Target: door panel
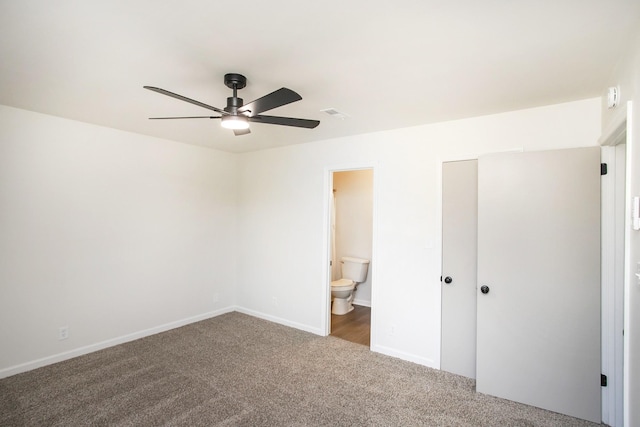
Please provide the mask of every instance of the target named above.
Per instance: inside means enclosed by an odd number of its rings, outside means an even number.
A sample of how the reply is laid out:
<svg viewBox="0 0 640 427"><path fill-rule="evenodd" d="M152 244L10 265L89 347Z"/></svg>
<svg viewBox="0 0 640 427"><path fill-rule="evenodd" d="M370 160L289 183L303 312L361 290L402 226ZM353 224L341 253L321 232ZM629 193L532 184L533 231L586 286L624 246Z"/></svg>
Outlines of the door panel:
<svg viewBox="0 0 640 427"><path fill-rule="evenodd" d="M478 286L488 285L489 293L477 293L477 391L597 422L601 421L600 365L600 147L585 148L539 152L494 154L480 158L478 168Z"/></svg>
<svg viewBox="0 0 640 427"><path fill-rule="evenodd" d="M477 160L443 163L442 177L443 181L442 195L443 259L442 273L444 279L449 276L452 282L442 281L442 318L441 369L450 372L475 379L476 363L476 297L477 225Z"/></svg>

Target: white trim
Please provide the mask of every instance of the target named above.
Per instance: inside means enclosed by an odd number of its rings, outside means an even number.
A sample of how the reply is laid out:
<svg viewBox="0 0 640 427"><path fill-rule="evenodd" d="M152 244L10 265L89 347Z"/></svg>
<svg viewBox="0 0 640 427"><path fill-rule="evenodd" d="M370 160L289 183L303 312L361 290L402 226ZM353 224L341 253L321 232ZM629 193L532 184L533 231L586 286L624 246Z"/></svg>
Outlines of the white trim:
<svg viewBox="0 0 640 427"><path fill-rule="evenodd" d="M399 351L389 347L379 345L371 346L371 351L379 353L421 365L436 369L440 369L439 368L438 364L433 360L409 353Z"/></svg>
<svg viewBox="0 0 640 427"><path fill-rule="evenodd" d="M616 178L617 174L616 153L614 146L603 146L601 150L601 162L608 164L608 175L601 178L601 372L608 376L608 386L601 388L602 422L613 427L617 426L615 422L616 416L615 412L616 390L620 385L616 380L615 373L616 360L615 353L615 298L616 262L616 223L618 219L616 215Z"/></svg>
<svg viewBox="0 0 640 427"><path fill-rule="evenodd" d="M625 105L620 106L613 115L611 120L607 126L603 131L598 141L599 145L604 146L614 146L624 142L626 140L627 124L628 117L630 117L630 108L631 106L630 101Z"/></svg>
<svg viewBox="0 0 640 427"><path fill-rule="evenodd" d="M233 307L225 308L183 319L133 333L89 345L53 355L16 365L0 370L0 378L4 378L21 373L77 357L107 348L177 328L211 318L234 311Z"/></svg>
<svg viewBox="0 0 640 427"><path fill-rule="evenodd" d="M276 323L293 328L304 331L312 333L316 335L325 336L322 329L299 323L290 321L282 318L257 311L242 307L235 306L235 311L258 318Z"/></svg>
<svg viewBox="0 0 640 427"><path fill-rule="evenodd" d="M631 286L635 281L635 277L631 268L631 226L630 222L631 214L631 176L632 166L631 162L633 153L632 146L633 137L632 132L632 101L628 101L626 108L626 138L628 142L626 145L626 162L625 185L625 239L624 262L625 266L624 285L624 330L629 331L631 326L629 313L630 309L630 298ZM629 397L631 387L629 369L625 368L623 374L623 417L625 427L630 427L631 403ZM623 367L630 367L631 357L629 341L629 333L625 333L624 337L623 362Z"/></svg>
<svg viewBox="0 0 640 427"><path fill-rule="evenodd" d="M601 261L602 309L601 313L602 323L602 371L608 378L608 386L602 388L602 420L605 424L615 427L625 424L629 414L628 389L628 370L624 369L629 360L627 337L621 336L620 325L622 315L623 330L628 330L628 295L630 279L629 267L630 241L630 174L631 144L626 143L625 174L623 182L618 181L616 169L624 166L616 163L616 145L625 144L630 134L631 101L617 110L611 121L598 140L602 148L602 161L610 166L608 172L610 179L602 179ZM617 233L620 219L624 222L624 244L622 266L620 266L619 243ZM617 188L624 184L624 212L617 212L616 207ZM623 282L622 287L618 276L620 267L623 273ZM623 310L618 306L622 298Z"/></svg>
<svg viewBox="0 0 640 427"><path fill-rule="evenodd" d="M325 184L323 191L323 250L322 269L323 273L321 277L321 287L324 291L320 303L320 310L322 330L322 335L326 336L330 334L330 323L331 319L329 315L331 308L331 291L330 287L332 266L330 265L331 257L331 203L330 199L333 194L333 172L329 169L325 167L323 181Z"/></svg>
<svg viewBox="0 0 640 427"><path fill-rule="evenodd" d="M329 198L333 189L333 172L339 172L371 169L373 173L373 219L372 242L372 257L368 273L371 278L371 300L368 306L372 308L371 312L370 341L372 347L377 341L377 331L376 312L373 304L377 287L375 284L376 280L376 264L378 225L378 212L380 168L377 161L368 162L348 163L325 167L324 171L323 212L323 232L325 237L323 242L322 277L322 282L325 298L321 303L321 323L323 327L321 335L326 336L330 334L330 309L331 305L330 272L329 262L331 258L330 249L331 245L330 226L331 216Z"/></svg>
<svg viewBox="0 0 640 427"><path fill-rule="evenodd" d="M372 250L372 263L370 263L371 285L371 300L370 304L371 310L370 341L370 347L376 345L378 341L378 330L377 313L374 303L381 287L376 284L377 272L377 262L373 262L375 260L377 260L378 249L379 221L379 210L381 169L377 162L372 165L373 171L373 211Z"/></svg>
<svg viewBox="0 0 640 427"><path fill-rule="evenodd" d="M616 202L615 243L615 261L616 265L614 286L615 290L613 294L615 298L614 305L614 330L616 334L614 339L616 364L612 367L616 370L613 373L616 382L615 405L616 427L621 427L625 423L623 418L624 412L623 400L624 392L623 382L624 370L624 303L625 297L624 293L625 281L625 239L627 222L625 218L625 206L626 174L625 170L627 145L625 139L624 144L616 146L615 151L618 170L616 174L616 193L615 198Z"/></svg>

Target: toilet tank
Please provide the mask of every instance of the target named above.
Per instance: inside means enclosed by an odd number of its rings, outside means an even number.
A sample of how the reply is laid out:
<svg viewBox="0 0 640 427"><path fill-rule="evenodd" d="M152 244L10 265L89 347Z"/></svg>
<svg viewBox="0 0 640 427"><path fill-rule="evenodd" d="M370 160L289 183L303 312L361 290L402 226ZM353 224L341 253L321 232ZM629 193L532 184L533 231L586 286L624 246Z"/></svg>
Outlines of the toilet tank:
<svg viewBox="0 0 640 427"><path fill-rule="evenodd" d="M362 283L366 280L368 269L369 264L369 260L357 258L349 257L341 257L342 262L341 269L343 279L349 279L354 281L358 283Z"/></svg>

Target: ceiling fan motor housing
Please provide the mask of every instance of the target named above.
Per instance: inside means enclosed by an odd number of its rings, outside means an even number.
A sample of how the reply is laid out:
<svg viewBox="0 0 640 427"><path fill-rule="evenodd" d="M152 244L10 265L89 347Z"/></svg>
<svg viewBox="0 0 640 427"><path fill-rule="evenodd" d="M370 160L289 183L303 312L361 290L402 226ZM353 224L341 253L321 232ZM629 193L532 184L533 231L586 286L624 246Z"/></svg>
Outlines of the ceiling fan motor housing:
<svg viewBox="0 0 640 427"><path fill-rule="evenodd" d="M237 109L243 106L243 99L238 97L228 97L227 100L227 106L223 110L231 114L237 114Z"/></svg>

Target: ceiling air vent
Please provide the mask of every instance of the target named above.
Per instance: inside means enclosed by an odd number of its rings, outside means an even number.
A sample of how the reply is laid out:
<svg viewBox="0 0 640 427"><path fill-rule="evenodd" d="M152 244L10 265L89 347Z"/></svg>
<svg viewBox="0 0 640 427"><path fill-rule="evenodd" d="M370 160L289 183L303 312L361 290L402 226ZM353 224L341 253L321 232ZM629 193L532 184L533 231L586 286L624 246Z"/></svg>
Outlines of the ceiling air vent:
<svg viewBox="0 0 640 427"><path fill-rule="evenodd" d="M325 109L319 110L335 118L342 119L344 119L348 117L347 115L333 108L329 108Z"/></svg>

